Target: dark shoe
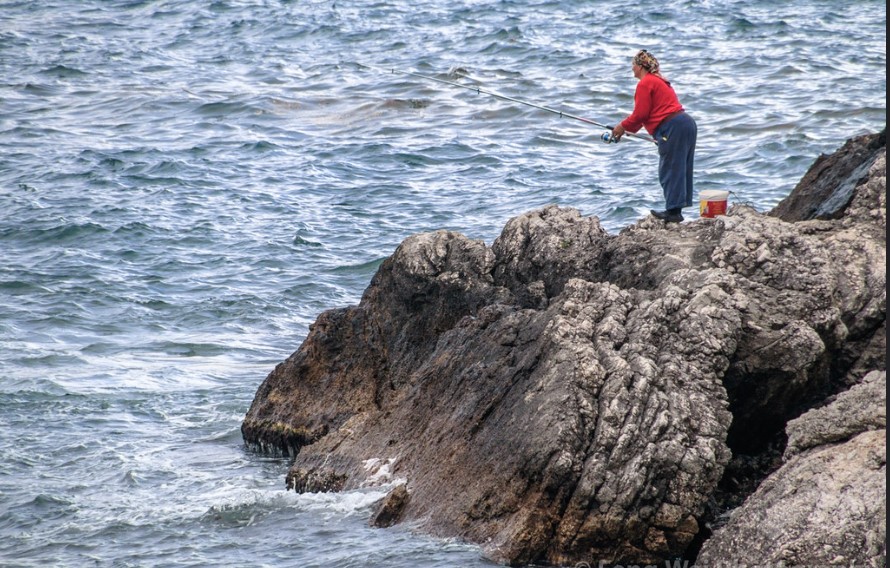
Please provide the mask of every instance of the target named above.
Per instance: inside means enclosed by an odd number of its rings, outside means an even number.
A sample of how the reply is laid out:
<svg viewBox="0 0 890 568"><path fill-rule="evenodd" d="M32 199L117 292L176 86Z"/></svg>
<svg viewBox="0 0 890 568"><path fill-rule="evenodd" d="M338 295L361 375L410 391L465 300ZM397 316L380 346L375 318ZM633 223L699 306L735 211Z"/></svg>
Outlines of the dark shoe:
<svg viewBox="0 0 890 568"><path fill-rule="evenodd" d="M660 211L650 210L651 214L655 217L664 221L667 223L678 223L683 221L684 219L680 211L671 209L673 210Z"/></svg>

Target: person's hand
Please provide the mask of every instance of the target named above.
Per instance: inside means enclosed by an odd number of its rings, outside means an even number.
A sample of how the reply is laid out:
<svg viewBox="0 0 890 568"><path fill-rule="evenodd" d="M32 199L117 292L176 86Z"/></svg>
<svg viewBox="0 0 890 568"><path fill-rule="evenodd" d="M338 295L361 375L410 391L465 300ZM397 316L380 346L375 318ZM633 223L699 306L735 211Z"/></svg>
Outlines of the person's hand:
<svg viewBox="0 0 890 568"><path fill-rule="evenodd" d="M620 123L612 129L611 136L614 141L619 141L621 137L626 133L625 129Z"/></svg>

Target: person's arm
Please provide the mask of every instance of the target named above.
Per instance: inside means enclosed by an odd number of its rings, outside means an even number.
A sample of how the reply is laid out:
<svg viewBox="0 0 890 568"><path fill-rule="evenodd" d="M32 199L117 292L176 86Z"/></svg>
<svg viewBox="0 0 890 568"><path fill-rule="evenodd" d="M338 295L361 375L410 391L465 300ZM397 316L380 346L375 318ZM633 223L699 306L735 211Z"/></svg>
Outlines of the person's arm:
<svg viewBox="0 0 890 568"><path fill-rule="evenodd" d="M636 133L642 126L645 120L648 118L651 111L651 89L648 88L648 82L641 80L638 84L635 91L634 104L634 109L631 115L618 124L612 131L612 137L617 140L621 138L625 132L631 132Z"/></svg>

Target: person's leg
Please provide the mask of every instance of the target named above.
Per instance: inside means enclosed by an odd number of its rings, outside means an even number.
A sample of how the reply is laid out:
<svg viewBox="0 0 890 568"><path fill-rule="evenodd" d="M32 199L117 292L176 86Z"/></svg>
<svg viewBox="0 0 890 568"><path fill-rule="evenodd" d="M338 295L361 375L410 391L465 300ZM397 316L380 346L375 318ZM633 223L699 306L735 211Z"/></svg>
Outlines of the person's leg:
<svg viewBox="0 0 890 568"><path fill-rule="evenodd" d="M691 116L686 115L688 118L689 135L687 137L687 141L688 145L686 159L686 173L685 177L686 185L686 201L685 206L689 207L693 205L693 200L694 192L693 185L694 157L697 140L697 125Z"/></svg>
<svg viewBox="0 0 890 568"><path fill-rule="evenodd" d="M688 136L684 128L677 128L677 122L685 115L681 115L672 119L655 133L658 142L659 160L659 181L663 189L666 210L679 212L683 207L687 206L687 140Z"/></svg>

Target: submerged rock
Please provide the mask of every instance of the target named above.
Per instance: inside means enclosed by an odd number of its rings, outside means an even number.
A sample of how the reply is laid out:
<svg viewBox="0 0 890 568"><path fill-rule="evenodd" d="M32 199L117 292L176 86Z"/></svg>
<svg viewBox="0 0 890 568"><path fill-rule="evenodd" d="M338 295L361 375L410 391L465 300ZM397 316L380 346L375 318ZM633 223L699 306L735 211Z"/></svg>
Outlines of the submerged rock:
<svg viewBox="0 0 890 568"><path fill-rule="evenodd" d="M574 209L551 206L513 218L491 247L447 230L408 237L381 266L358 305L321 313L300 349L274 370L262 384L241 428L247 444L295 456L288 482L297 490L348 489L401 481L412 497L399 507L399 518L426 532L480 543L488 556L503 563L654 563L697 551L705 523L722 512L716 500L728 465L735 456L761 454L785 429L786 423L837 391L860 382L869 369L884 369L885 273L885 153L881 150L856 188L842 218L792 223L735 205L726 216L673 226L649 217L613 236Z"/></svg>

